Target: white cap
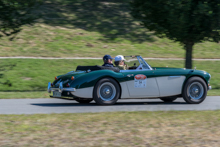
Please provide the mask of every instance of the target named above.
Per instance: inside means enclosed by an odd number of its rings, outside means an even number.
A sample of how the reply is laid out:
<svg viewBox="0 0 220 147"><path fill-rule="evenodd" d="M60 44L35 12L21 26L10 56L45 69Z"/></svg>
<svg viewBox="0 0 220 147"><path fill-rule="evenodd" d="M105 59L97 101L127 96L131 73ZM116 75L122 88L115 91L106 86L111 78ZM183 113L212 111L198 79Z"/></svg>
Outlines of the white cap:
<svg viewBox="0 0 220 147"><path fill-rule="evenodd" d="M125 60L124 57L125 56L119 55L115 57L115 61L118 61Z"/></svg>

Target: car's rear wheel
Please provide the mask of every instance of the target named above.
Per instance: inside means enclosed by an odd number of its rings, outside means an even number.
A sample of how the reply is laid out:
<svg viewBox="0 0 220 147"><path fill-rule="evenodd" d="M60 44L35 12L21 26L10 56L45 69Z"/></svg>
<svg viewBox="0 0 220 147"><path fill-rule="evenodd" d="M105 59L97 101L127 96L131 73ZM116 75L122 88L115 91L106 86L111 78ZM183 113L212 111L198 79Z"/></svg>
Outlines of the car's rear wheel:
<svg viewBox="0 0 220 147"><path fill-rule="evenodd" d="M176 96L172 96L170 97L164 97L160 98L162 101L167 102L171 102L175 101L178 97Z"/></svg>
<svg viewBox="0 0 220 147"><path fill-rule="evenodd" d="M206 97L207 93L207 87L205 81L199 77L193 77L189 79L184 86L182 95L183 95L184 100L188 103L191 104L198 104L204 101Z"/></svg>
<svg viewBox="0 0 220 147"><path fill-rule="evenodd" d="M99 80L95 86L93 94L93 98L97 104L102 105L111 105L115 104L120 97L120 91L121 93L119 85L114 79L110 78L102 78L104 79Z"/></svg>
<svg viewBox="0 0 220 147"><path fill-rule="evenodd" d="M92 101L93 101L93 99L89 99L82 98L78 99L75 99L77 102L82 103L84 104L89 103Z"/></svg>

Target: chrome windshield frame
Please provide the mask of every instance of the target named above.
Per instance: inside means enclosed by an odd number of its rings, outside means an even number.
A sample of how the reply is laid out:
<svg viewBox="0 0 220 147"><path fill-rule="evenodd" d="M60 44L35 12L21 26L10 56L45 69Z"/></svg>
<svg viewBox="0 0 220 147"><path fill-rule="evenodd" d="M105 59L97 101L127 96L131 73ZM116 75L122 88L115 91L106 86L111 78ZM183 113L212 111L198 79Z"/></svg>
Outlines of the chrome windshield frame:
<svg viewBox="0 0 220 147"><path fill-rule="evenodd" d="M134 71L134 72L138 71L142 71L153 70L153 68L140 56L136 56L137 59L140 65L142 66L143 63L147 68L148 66L148 69L142 69L144 68L140 69L136 69L124 70L120 70L120 72L129 72Z"/></svg>
<svg viewBox="0 0 220 147"><path fill-rule="evenodd" d="M148 69L147 70L153 70L152 67L141 56L137 56L137 59L138 59L140 65L142 65L141 60L145 64L146 67L148 67ZM146 70L146 69L145 70Z"/></svg>

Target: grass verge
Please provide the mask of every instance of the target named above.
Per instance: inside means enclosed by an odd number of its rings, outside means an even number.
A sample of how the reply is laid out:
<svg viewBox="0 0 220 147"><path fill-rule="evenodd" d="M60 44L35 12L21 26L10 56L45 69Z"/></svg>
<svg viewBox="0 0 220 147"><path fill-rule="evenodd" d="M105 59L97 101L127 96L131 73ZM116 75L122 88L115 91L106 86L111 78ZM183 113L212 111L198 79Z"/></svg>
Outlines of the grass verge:
<svg viewBox="0 0 220 147"><path fill-rule="evenodd" d="M2 67L0 74L2 78L0 78L0 85L0 98L27 98L48 97L46 92L47 84L50 80L51 83L54 79L54 77L59 75L64 74L75 69L77 65L102 65L102 60L51 60L29 59L2 59L0 62L0 67ZM208 92L208 95L220 95L220 68L219 70L220 61L194 61L194 66L196 66L198 70L204 70L208 72L212 75L211 81L210 83L213 89ZM184 64L184 61L174 61L164 60L166 61L158 60L159 61L153 60L148 60L148 62L151 66L160 67L165 67L165 66L182 68Z"/></svg>
<svg viewBox="0 0 220 147"><path fill-rule="evenodd" d="M20 98L24 99L28 98L26 99L31 98L49 98L49 94L46 90L44 91L40 91L24 92L0 92L0 100L1 98L4 99L20 99Z"/></svg>
<svg viewBox="0 0 220 147"><path fill-rule="evenodd" d="M177 147L193 146L197 147L204 146L219 146L220 142L219 138L220 134L220 111L168 111L166 112L125 112L103 113L75 114L61 114L17 115L0 115L0 146L69 146L94 146L98 147L105 146L144 146L142 147L151 146L163 147L166 146L179 146Z"/></svg>

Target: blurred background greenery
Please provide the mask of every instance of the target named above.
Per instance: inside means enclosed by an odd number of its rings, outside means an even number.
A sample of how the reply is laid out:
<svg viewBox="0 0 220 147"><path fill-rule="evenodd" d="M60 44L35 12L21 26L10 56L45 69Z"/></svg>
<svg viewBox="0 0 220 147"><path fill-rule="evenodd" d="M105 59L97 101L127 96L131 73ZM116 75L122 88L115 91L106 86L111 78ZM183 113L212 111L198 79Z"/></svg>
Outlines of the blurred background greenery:
<svg viewBox="0 0 220 147"><path fill-rule="evenodd" d="M5 57L22 56L31 57L97 57L101 58L104 54L108 54L115 56L119 54L126 55L142 55L142 57L169 58L185 58L185 51L180 44L172 41L166 38L159 38L152 32L143 27L131 17L129 5L130 0L123 0L119 1L115 0L47 0L42 2L30 13L39 17L33 21L33 25L26 24L21 26L22 31L12 37L6 35L0 39L0 56ZM55 76L66 73L75 69L77 65L101 65L103 60L51 60L29 59L0 59L0 98L45 97L49 97L46 92L47 82L53 81ZM220 61L193 61L193 67L196 66L198 70L204 70L208 72L212 75L211 83L213 90L209 91L207 95L220 95ZM220 58L220 46L218 43L206 42L205 41L195 45L193 52L193 58ZM153 66L164 66L184 68L184 60L178 60L172 61L166 60L162 61L158 60L148 60L149 64Z"/></svg>

